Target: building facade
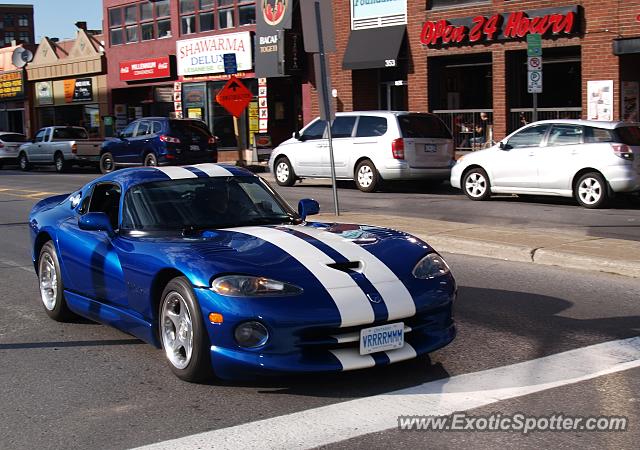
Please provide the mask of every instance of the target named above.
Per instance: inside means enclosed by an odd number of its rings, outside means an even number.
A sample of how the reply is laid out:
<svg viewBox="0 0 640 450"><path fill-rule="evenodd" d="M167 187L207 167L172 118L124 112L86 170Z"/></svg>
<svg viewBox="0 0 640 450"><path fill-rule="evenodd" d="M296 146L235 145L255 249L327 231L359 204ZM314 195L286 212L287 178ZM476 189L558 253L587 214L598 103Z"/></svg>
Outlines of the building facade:
<svg viewBox="0 0 640 450"><path fill-rule="evenodd" d="M35 44L34 29L34 12L33 5L23 4L0 4L0 48L3 47L11 46L14 41L19 44Z"/></svg>
<svg viewBox="0 0 640 450"><path fill-rule="evenodd" d="M634 0L624 2L587 0L580 1L440 0L390 0L386 2L371 2L364 0L333 0L337 49L331 56L332 83L338 94L336 102L338 110L381 109L404 109L435 112L445 119L456 136L458 147L469 141L463 134L473 132L482 112L490 118L492 139L497 140L533 118L533 95L529 93L528 35L540 33L542 52L542 93L538 94L538 118L591 118L599 120L638 120L638 85L640 81L640 1ZM318 112L314 95L312 116Z"/></svg>
<svg viewBox="0 0 640 450"><path fill-rule="evenodd" d="M25 48L22 44L0 48L0 131L9 131L31 135L31 103L32 96L27 86L24 67L26 63L22 58L23 53L28 60L32 53L32 49Z"/></svg>

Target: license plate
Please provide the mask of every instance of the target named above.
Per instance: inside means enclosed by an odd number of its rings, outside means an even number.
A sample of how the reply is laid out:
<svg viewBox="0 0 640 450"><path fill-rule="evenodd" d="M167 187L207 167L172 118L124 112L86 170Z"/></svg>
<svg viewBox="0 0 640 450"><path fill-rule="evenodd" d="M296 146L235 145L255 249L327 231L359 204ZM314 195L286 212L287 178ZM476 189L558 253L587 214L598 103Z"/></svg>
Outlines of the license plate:
<svg viewBox="0 0 640 450"><path fill-rule="evenodd" d="M198 151L200 150L200 146L198 145L190 145L190 151Z"/></svg>
<svg viewBox="0 0 640 450"><path fill-rule="evenodd" d="M435 153L437 150L437 146L433 144L425 144L425 152L431 153Z"/></svg>
<svg viewBox="0 0 640 450"><path fill-rule="evenodd" d="M402 348L404 344L404 323L395 323L370 328L362 329L360 333L360 354L365 355L377 352Z"/></svg>

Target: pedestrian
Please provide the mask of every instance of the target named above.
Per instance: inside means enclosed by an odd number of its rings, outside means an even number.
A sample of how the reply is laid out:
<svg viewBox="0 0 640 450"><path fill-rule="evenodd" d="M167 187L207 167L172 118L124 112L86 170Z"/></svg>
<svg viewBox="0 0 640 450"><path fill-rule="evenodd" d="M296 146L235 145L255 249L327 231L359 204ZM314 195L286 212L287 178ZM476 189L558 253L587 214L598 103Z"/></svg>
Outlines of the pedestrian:
<svg viewBox="0 0 640 450"><path fill-rule="evenodd" d="M475 135L471 140L472 146L480 146L486 143L491 124L490 124L488 116L486 112L480 112L480 122L474 127Z"/></svg>

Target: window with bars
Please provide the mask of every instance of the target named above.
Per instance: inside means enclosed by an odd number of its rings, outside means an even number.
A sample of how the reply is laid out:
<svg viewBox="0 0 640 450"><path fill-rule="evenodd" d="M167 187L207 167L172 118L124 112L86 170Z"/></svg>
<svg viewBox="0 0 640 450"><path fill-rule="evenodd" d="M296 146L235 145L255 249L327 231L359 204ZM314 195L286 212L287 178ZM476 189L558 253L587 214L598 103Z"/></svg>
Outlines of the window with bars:
<svg viewBox="0 0 640 450"><path fill-rule="evenodd" d="M255 24L255 0L179 0L180 24L181 35L187 35L195 33L211 31L217 29L222 30L247 25Z"/></svg>
<svg viewBox="0 0 640 450"><path fill-rule="evenodd" d="M109 40L111 46L152 40L166 38L171 36L171 30L170 7L169 0L159 0L155 2L137 2L129 5L108 9L109 31Z"/></svg>

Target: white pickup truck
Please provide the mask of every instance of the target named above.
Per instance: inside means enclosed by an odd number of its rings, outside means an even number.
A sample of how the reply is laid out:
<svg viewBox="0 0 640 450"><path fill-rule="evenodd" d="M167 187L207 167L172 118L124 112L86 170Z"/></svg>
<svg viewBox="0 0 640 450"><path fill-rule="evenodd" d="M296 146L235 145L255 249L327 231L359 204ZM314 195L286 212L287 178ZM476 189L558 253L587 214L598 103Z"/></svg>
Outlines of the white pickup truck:
<svg viewBox="0 0 640 450"><path fill-rule="evenodd" d="M34 165L54 165L57 172L63 172L73 165L85 166L90 165L97 167L99 162L101 146L104 140L89 140L87 131L81 127L59 126L53 126L40 129L32 140L22 145L18 153L18 163L21 170L27 171Z"/></svg>

